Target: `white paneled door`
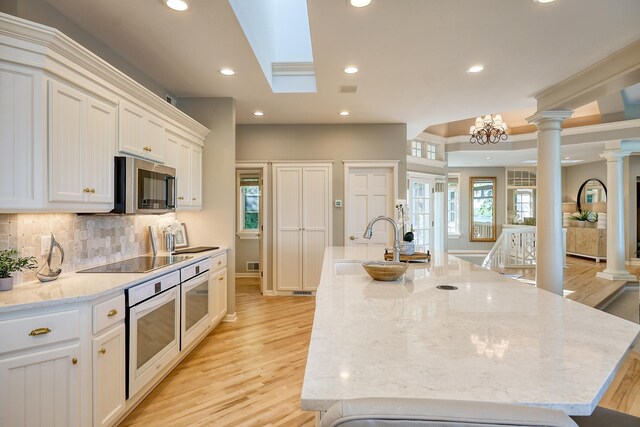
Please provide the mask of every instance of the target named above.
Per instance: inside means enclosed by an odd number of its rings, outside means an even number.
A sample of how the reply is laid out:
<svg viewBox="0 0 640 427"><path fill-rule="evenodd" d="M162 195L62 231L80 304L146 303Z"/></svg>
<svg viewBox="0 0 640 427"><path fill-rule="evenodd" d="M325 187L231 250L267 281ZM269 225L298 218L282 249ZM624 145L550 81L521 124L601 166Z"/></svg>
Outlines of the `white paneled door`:
<svg viewBox="0 0 640 427"><path fill-rule="evenodd" d="M432 251L434 218L433 211L433 195L435 180L426 178L410 177L408 181L408 203L410 211L410 226L406 231L412 228L414 233L415 250L421 252Z"/></svg>
<svg viewBox="0 0 640 427"><path fill-rule="evenodd" d="M394 169L390 167L349 167L346 173L345 193L346 197L345 208L345 219L346 225L345 246L360 245L378 245L383 246L392 243L393 233L391 225L385 221L379 221L374 225L372 239L366 239L362 237L369 221L376 216L383 215L394 218Z"/></svg>
<svg viewBox="0 0 640 427"><path fill-rule="evenodd" d="M319 283L324 251L331 241L331 165L319 165L309 164L302 165L274 165L274 229L275 277L276 289L280 291L311 291L316 289Z"/></svg>

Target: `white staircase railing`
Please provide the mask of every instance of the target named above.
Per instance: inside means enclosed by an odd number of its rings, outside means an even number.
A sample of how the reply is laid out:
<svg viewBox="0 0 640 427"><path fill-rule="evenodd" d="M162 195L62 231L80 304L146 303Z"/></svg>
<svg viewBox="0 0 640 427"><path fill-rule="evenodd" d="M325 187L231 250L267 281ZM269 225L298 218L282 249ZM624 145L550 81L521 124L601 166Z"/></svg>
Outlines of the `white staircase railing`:
<svg viewBox="0 0 640 427"><path fill-rule="evenodd" d="M533 268L536 264L536 227L530 226L525 226L521 227L515 227L503 228L501 233L491 250L483 262L483 267L494 268L492 267L507 268ZM563 229L563 253L566 253L566 229Z"/></svg>

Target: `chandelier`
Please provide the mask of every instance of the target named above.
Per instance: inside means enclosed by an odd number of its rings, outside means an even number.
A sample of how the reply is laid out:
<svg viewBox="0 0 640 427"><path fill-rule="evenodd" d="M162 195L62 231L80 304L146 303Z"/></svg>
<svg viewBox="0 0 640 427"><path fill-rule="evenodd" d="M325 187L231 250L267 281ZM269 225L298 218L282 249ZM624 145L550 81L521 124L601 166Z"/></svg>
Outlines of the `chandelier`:
<svg viewBox="0 0 640 427"><path fill-rule="evenodd" d="M487 115L483 118L477 117L474 125L470 127L471 143L477 143L480 145L484 145L490 143L495 144L502 140L506 140L508 136L506 135L507 125L502 119L501 115L497 114L494 118L492 115Z"/></svg>

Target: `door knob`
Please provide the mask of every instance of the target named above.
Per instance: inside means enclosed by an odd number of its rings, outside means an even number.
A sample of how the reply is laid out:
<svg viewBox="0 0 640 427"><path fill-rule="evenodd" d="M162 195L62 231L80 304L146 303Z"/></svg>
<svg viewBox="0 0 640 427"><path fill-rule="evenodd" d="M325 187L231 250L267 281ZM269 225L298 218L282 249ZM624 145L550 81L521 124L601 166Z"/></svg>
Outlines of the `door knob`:
<svg viewBox="0 0 640 427"><path fill-rule="evenodd" d="M352 235L348 238L351 240L356 240L356 237Z"/></svg>

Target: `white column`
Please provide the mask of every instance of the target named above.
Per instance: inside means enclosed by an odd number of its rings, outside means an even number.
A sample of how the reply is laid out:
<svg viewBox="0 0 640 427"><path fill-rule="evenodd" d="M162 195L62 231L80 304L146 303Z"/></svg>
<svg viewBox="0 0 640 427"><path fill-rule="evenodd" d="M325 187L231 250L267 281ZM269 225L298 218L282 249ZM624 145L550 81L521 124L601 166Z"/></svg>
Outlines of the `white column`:
<svg viewBox="0 0 640 427"><path fill-rule="evenodd" d="M562 296L563 292L564 266L564 252L562 222L561 155L561 123L573 113L570 111L543 111L527 119L531 123L535 123L538 129L537 160L537 211L536 222L537 226L536 247L536 285L540 288Z"/></svg>
<svg viewBox="0 0 640 427"><path fill-rule="evenodd" d="M632 275L626 270L625 263L624 202L623 161L625 157L629 156L629 152L619 151L606 151L600 156L606 159L607 167L607 263L606 269L602 272L597 273L597 277L612 280L622 280L637 281L636 277Z"/></svg>

